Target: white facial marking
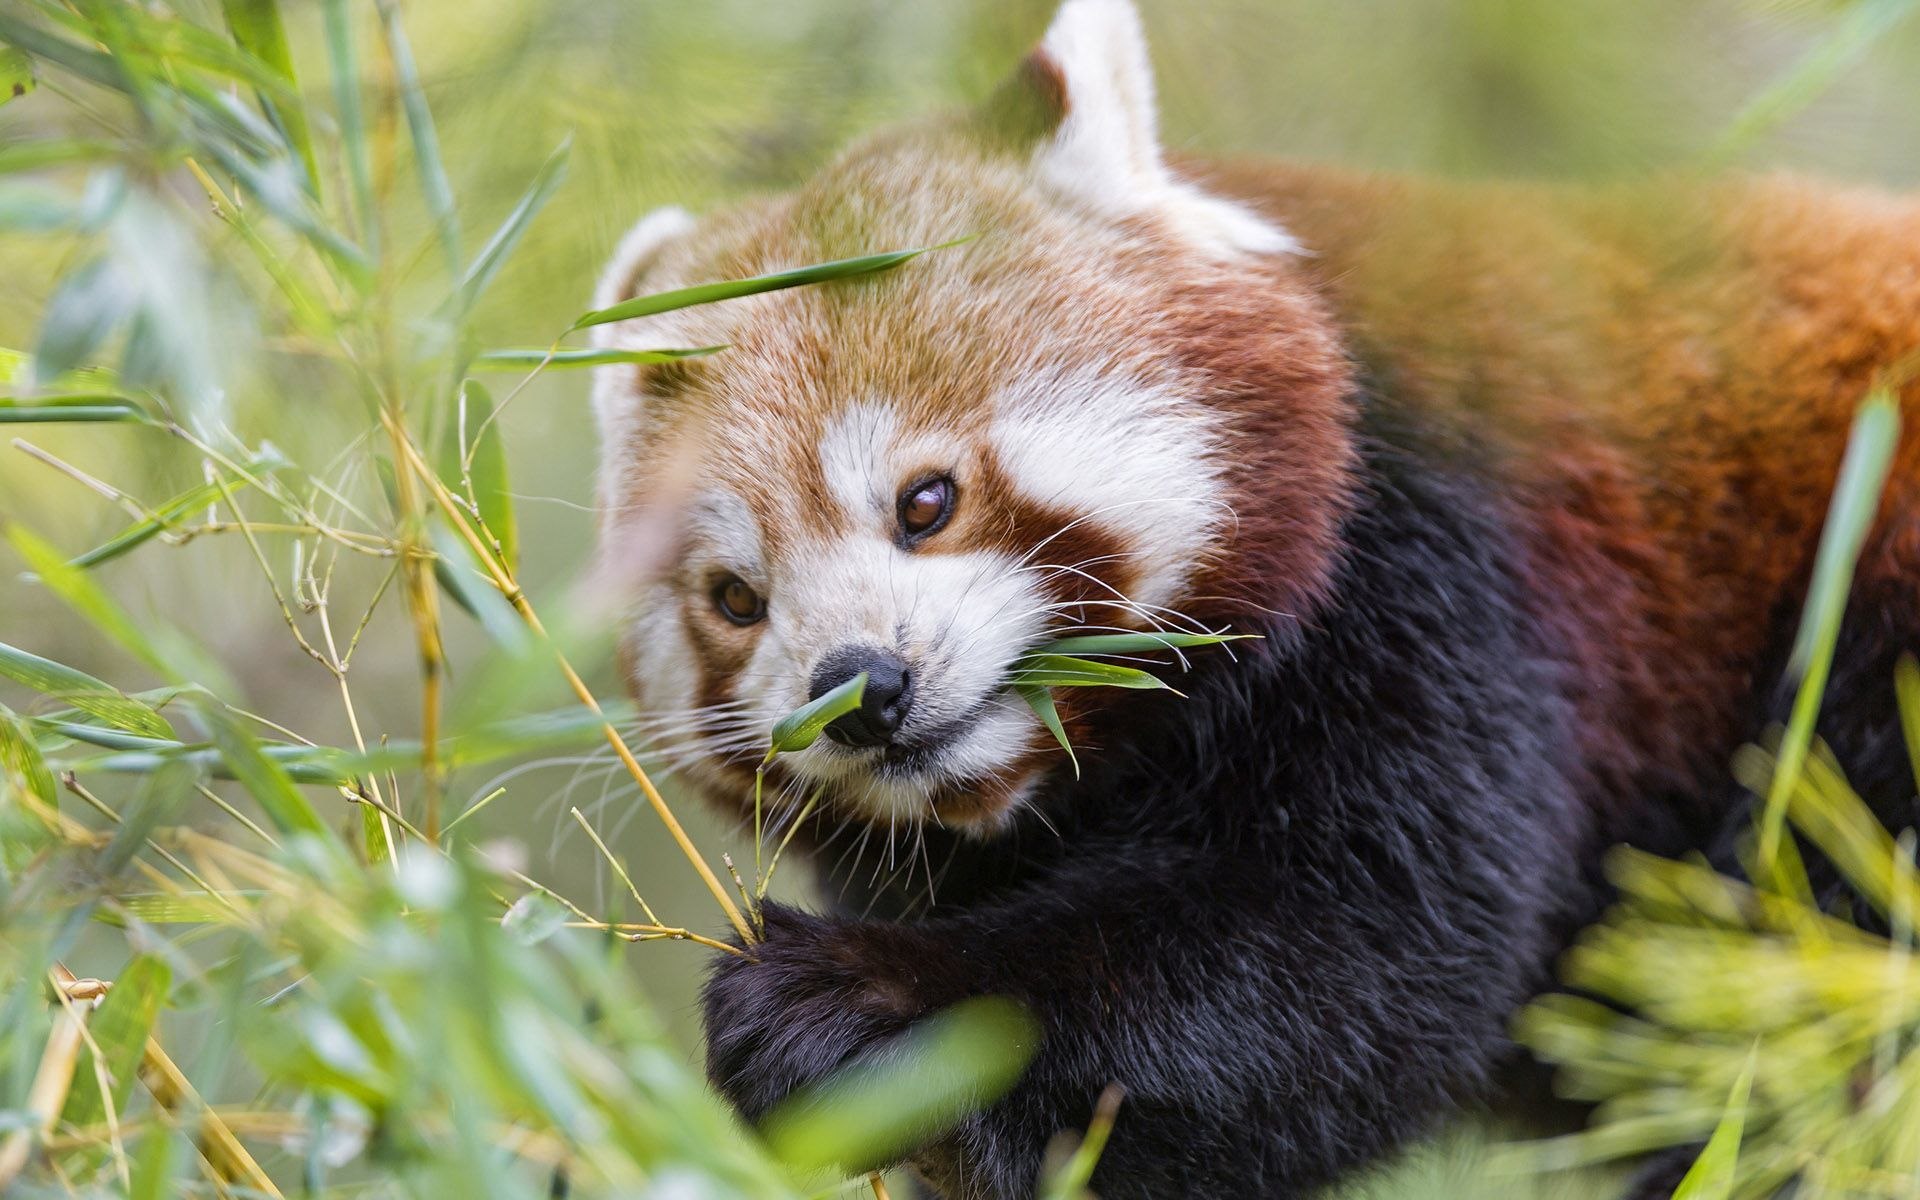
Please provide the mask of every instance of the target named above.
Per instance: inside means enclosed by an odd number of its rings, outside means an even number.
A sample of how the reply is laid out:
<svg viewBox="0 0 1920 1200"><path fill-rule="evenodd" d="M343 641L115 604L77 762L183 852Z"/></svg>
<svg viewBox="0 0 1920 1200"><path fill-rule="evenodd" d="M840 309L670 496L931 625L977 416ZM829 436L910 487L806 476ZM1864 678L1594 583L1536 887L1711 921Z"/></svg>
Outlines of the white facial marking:
<svg viewBox="0 0 1920 1200"><path fill-rule="evenodd" d="M818 449L826 485L846 516L858 522L876 513L888 511L894 484L888 465L889 455L896 437L898 421L892 409L874 403L860 403L847 406L827 424Z"/></svg>
<svg viewBox="0 0 1920 1200"><path fill-rule="evenodd" d="M691 562L704 562L719 566L751 582L765 582L765 556L759 524L745 500L736 493L725 489L708 489L699 493L688 503L683 518Z"/></svg>
<svg viewBox="0 0 1920 1200"><path fill-rule="evenodd" d="M1221 495L1215 417L1163 389L1088 372L1045 375L1033 376L1000 400L990 436L1002 468L1027 496L1117 536L1128 549L1130 570L1137 581L1130 598L1145 607L1167 605L1179 596L1228 513ZM1033 563L1065 569L1097 570L1082 564L1062 563L1043 546L1033 555Z"/></svg>

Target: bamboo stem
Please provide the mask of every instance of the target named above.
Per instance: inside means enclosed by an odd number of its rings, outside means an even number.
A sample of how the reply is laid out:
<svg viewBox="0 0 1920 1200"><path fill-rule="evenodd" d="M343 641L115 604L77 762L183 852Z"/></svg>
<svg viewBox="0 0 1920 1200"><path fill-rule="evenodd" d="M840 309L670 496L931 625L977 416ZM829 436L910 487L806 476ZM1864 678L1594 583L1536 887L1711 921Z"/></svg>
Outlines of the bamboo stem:
<svg viewBox="0 0 1920 1200"><path fill-rule="evenodd" d="M601 720L601 733L638 786L684 856L695 869L744 942L757 941L750 926L716 874L706 862L613 723L606 719L603 708L551 637L516 581L472 528L461 505L447 491L391 414L383 410L381 416L405 466L418 476L489 573L493 581L535 635L549 647L557 665L577 699Z"/></svg>

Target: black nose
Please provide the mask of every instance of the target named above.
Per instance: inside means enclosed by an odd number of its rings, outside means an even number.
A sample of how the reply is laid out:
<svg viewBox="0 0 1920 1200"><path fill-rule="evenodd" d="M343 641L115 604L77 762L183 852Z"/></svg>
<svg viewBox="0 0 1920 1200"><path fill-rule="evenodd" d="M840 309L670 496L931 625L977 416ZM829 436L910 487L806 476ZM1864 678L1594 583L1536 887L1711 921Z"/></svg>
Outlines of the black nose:
<svg viewBox="0 0 1920 1200"><path fill-rule="evenodd" d="M888 743L906 717L912 699L912 679L907 665L894 654L869 647L848 647L833 652L821 661L810 680L810 699L818 697L865 671L867 678L860 707L837 718L826 727L826 734L841 745L870 748Z"/></svg>

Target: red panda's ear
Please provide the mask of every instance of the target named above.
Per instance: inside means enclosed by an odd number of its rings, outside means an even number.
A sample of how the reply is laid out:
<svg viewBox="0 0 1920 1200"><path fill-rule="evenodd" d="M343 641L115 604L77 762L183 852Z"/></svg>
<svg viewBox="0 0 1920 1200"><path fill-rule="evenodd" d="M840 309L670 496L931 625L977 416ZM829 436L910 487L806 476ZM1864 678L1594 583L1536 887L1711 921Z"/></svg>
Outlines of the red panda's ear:
<svg viewBox="0 0 1920 1200"><path fill-rule="evenodd" d="M639 294L644 278L666 247L682 238L694 228L694 218L685 210L675 205L653 210L643 217L625 234L605 267L596 287L593 303L595 309L606 308Z"/></svg>
<svg viewBox="0 0 1920 1200"><path fill-rule="evenodd" d="M1298 245L1283 229L1239 204L1209 194L1175 176L1164 163L1159 142L1153 80L1144 32L1130 0L1065 0L1040 44L994 97L985 115L996 134L1015 140L1031 157L1032 166L1043 184L1084 208L1116 217L1157 211L1177 236L1203 250L1224 257L1299 251Z"/></svg>

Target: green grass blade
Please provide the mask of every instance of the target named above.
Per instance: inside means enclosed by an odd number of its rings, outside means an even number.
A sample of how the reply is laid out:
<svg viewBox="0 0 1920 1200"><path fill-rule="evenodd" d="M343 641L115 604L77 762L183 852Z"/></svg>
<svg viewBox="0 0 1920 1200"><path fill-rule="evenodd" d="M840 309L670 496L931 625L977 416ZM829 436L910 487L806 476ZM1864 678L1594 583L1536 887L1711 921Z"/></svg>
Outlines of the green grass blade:
<svg viewBox="0 0 1920 1200"><path fill-rule="evenodd" d="M1076 779L1080 777L1080 766L1049 688L1036 685L1015 685L1014 690L1025 701L1067 754L1071 763Z"/></svg>
<svg viewBox="0 0 1920 1200"><path fill-rule="evenodd" d="M4 643L0 643L0 675L107 723L115 728L145 737L171 739L175 736L172 726L154 709L84 672L38 656Z"/></svg>
<svg viewBox="0 0 1920 1200"><path fill-rule="evenodd" d="M862 701L868 676L862 672L790 713L774 726L766 759L770 760L778 754L794 752L805 749L813 744L833 720L857 709Z"/></svg>
<svg viewBox="0 0 1920 1200"><path fill-rule="evenodd" d="M114 1112L124 1118L143 1054L171 985L171 971L165 960L148 954L134 958L117 976L89 1025L90 1041L97 1047L110 1084ZM106 1107L94 1072L83 1062L68 1097L62 1120L70 1125L83 1127L106 1121Z"/></svg>
<svg viewBox="0 0 1920 1200"><path fill-rule="evenodd" d="M1047 653L1025 655L1017 661L1010 680L1014 687L1113 687L1137 690L1171 690L1165 682L1145 671L1122 665Z"/></svg>
<svg viewBox="0 0 1920 1200"><path fill-rule="evenodd" d="M1876 513L1899 435L1900 413L1893 395L1878 388L1860 405L1855 418L1816 555L1809 594L1789 661L1788 674L1798 680L1798 689L1761 820L1758 857L1762 870L1774 869L1788 800L1799 780L1811 742L1857 561Z"/></svg>
<svg viewBox="0 0 1920 1200"><path fill-rule="evenodd" d="M1736 1168L1755 1067L1755 1054L1750 1054L1743 1070L1730 1093L1724 1113L1707 1144L1674 1193L1673 1200L1728 1200L1736 1180Z"/></svg>
<svg viewBox="0 0 1920 1200"><path fill-rule="evenodd" d="M570 332L601 324L625 320L772 291L871 274L892 269L924 253L953 243L937 246L881 253L839 260L737 280L708 283L630 299L607 308L586 312L572 324Z"/></svg>
<svg viewBox="0 0 1920 1200"><path fill-rule="evenodd" d="M656 364L706 356L728 349L723 345L696 348L655 350L511 348L485 352L477 356L473 364L476 369L501 370L534 368L567 369L624 364Z"/></svg>
<svg viewBox="0 0 1920 1200"><path fill-rule="evenodd" d="M308 119L298 92L298 83L277 0L221 0L225 17L236 42L286 82L286 93L276 98L262 91L256 98L278 127L304 167L310 194L319 196L319 173Z"/></svg>
<svg viewBox="0 0 1920 1200"><path fill-rule="evenodd" d="M451 273L459 273L461 260L459 226L452 189L443 164L438 137L430 109L426 101L417 67L396 0L377 0L412 145L419 182Z"/></svg>
<svg viewBox="0 0 1920 1200"><path fill-rule="evenodd" d="M463 316L470 311L522 239L528 227L564 180L571 147L571 138L561 143L543 163L523 196L479 253L458 284L450 302L456 314Z"/></svg>

